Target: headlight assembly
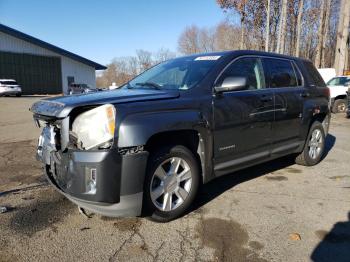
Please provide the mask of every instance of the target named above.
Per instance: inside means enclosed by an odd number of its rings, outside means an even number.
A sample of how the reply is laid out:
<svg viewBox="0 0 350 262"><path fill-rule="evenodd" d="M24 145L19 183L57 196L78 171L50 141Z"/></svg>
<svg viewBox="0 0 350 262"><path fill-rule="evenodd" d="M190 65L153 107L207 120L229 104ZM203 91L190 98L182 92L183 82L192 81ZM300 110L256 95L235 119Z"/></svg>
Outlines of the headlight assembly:
<svg viewBox="0 0 350 262"><path fill-rule="evenodd" d="M106 147L106 144L110 144L114 137L115 125L115 108L112 104L107 104L95 108L85 112L76 117L72 125L72 130L77 139L77 143L84 149L87 150L97 147Z"/></svg>

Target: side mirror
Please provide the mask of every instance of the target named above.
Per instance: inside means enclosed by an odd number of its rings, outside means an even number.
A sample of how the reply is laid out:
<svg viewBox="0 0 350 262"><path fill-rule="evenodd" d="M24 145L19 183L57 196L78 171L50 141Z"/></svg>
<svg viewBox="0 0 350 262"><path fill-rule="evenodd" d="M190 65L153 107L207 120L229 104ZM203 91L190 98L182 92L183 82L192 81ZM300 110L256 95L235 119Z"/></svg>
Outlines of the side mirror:
<svg viewBox="0 0 350 262"><path fill-rule="evenodd" d="M246 77L226 77L222 83L221 86L217 86L215 87L215 91L219 93L222 92L232 91L236 90L240 90L245 89L247 84L247 80Z"/></svg>

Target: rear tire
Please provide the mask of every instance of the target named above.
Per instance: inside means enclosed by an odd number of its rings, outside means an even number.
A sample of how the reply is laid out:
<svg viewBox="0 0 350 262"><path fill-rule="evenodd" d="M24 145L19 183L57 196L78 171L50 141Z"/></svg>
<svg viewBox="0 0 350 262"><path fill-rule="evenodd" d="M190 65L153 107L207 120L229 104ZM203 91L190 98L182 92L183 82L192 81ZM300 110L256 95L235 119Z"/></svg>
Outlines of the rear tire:
<svg viewBox="0 0 350 262"><path fill-rule="evenodd" d="M321 160L324 152L325 146L325 133L323 127L323 126L319 121L315 121L311 126L305 144L303 151L296 157L295 162L300 165L308 166L312 166L318 164Z"/></svg>
<svg viewBox="0 0 350 262"><path fill-rule="evenodd" d="M184 214L193 202L197 193L199 185L199 170L198 163L192 152L187 148L180 145L174 146L167 146L159 149L150 156L148 164L144 187L144 200L143 207L146 215L150 215L149 219L159 222L166 222L175 219Z"/></svg>
<svg viewBox="0 0 350 262"><path fill-rule="evenodd" d="M348 102L344 99L338 99L336 100L335 100L332 108L332 112L335 113L342 113L346 112L347 103L345 102Z"/></svg>
<svg viewBox="0 0 350 262"><path fill-rule="evenodd" d="M19 94L16 94L16 97L21 97L21 93L17 93Z"/></svg>

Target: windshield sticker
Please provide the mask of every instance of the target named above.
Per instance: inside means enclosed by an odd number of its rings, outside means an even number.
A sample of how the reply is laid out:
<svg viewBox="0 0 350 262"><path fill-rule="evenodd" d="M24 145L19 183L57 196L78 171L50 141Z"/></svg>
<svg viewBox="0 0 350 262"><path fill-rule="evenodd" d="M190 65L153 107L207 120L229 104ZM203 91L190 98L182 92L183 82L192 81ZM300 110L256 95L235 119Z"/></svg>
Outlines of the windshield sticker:
<svg viewBox="0 0 350 262"><path fill-rule="evenodd" d="M195 57L195 61L206 61L211 60L209 61L217 60L222 56L201 56L196 58Z"/></svg>

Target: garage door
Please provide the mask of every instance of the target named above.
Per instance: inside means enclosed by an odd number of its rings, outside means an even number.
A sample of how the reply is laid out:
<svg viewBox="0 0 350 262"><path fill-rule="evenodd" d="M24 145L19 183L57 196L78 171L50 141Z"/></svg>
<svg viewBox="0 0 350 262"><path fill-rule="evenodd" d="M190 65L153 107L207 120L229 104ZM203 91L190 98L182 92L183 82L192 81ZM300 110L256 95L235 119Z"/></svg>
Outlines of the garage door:
<svg viewBox="0 0 350 262"><path fill-rule="evenodd" d="M61 59L58 57L41 56L28 54L21 54L6 52L0 52L0 79L15 79L22 87L23 94L31 95L36 94L55 94L62 93L61 64Z"/></svg>

